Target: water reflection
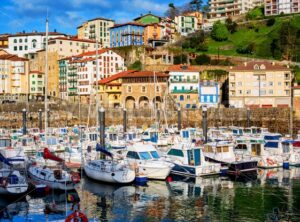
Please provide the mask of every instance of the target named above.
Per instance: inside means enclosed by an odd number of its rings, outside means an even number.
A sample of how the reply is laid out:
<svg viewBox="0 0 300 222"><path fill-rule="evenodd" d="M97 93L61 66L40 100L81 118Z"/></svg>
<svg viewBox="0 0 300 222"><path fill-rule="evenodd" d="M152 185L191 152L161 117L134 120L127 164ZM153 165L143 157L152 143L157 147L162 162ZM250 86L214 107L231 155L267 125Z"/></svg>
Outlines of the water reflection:
<svg viewBox="0 0 300 222"><path fill-rule="evenodd" d="M295 168L288 170L278 169L260 170L256 176L244 175L243 179L237 178L211 177L205 178L190 178L175 176L170 177L167 181L150 181L147 186L136 186L132 185L122 186L115 186L108 184L101 184L95 181L85 178L77 192L59 193L50 193L43 197L36 197L28 195L25 199L10 205L2 199L0 203L1 208L5 208L0 215L1 221L46 221L63 220L73 207L76 196L80 197L80 206L90 219L97 221L217 221L300 221L300 168ZM45 215L48 206L52 211Z"/></svg>

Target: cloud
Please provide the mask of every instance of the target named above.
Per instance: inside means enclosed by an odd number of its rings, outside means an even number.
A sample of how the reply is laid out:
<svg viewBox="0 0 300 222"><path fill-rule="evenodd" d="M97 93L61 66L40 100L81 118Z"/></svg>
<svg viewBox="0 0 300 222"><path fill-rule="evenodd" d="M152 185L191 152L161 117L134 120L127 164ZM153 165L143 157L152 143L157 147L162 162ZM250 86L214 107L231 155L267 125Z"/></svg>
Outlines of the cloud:
<svg viewBox="0 0 300 222"><path fill-rule="evenodd" d="M158 3L153 1L145 0L126 0L121 3L124 9L126 9L126 8L130 11L145 11L149 12L150 11L154 13L163 13L167 10L168 6L166 3L162 2L163 3Z"/></svg>

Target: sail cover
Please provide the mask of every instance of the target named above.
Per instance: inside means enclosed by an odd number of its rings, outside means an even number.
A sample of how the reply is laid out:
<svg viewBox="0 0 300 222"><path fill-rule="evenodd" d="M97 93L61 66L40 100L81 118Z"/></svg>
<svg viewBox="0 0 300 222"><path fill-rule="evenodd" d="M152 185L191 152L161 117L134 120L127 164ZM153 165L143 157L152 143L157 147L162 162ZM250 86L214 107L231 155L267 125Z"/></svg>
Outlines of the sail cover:
<svg viewBox="0 0 300 222"><path fill-rule="evenodd" d="M10 159L5 158L0 152L0 162L2 162L9 166L11 166L12 165L9 160Z"/></svg>
<svg viewBox="0 0 300 222"><path fill-rule="evenodd" d="M96 147L96 151L98 151L104 154L105 155L110 157L113 158L113 154L100 146L101 145L97 143Z"/></svg>
<svg viewBox="0 0 300 222"><path fill-rule="evenodd" d="M63 162L63 159L60 158L51 153L49 149L48 148L44 148L43 158L46 159L48 159L59 162Z"/></svg>

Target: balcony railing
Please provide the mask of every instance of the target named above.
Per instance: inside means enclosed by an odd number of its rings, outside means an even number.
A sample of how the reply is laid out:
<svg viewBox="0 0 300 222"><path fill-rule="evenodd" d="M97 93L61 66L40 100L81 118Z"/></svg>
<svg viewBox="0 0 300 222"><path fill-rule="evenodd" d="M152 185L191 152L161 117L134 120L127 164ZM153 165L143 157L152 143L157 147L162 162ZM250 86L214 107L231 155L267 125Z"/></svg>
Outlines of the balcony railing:
<svg viewBox="0 0 300 222"><path fill-rule="evenodd" d="M191 90L185 89L175 89L171 90L171 93L198 93L198 90L196 89Z"/></svg>
<svg viewBox="0 0 300 222"><path fill-rule="evenodd" d="M174 79L170 79L170 82L173 83L197 83L200 82L196 79L178 79L180 80Z"/></svg>

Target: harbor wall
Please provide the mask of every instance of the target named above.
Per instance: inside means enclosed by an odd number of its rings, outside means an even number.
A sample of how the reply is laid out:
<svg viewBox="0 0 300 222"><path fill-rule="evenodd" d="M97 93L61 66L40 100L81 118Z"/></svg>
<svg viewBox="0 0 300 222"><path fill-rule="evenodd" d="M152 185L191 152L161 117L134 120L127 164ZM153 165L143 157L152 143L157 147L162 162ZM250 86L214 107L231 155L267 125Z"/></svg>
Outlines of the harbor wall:
<svg viewBox="0 0 300 222"><path fill-rule="evenodd" d="M77 104L63 102L59 103L50 103L49 106L50 111L49 116L50 121L49 123L50 127L58 127L78 125L87 125L92 126L96 124L97 113L94 105L90 106L83 104ZM288 134L291 128L290 121L290 108L257 108L250 110L250 125L269 128L270 132L278 132L284 134ZM26 108L29 111L27 116L29 128L38 127L39 123L39 109L44 110L44 106L42 103L26 104L5 104L0 106L0 128L20 128L22 124L22 109ZM158 118L161 124L177 124L177 110L172 109L155 111L152 109L135 109L131 110L127 110L128 127L134 126L143 127L151 126ZM247 127L247 109L227 108L210 108L208 111L208 121L209 127L228 126L236 126ZM182 127L201 127L202 121L202 110L196 109L181 109L182 121ZM123 109L110 109L106 108L106 124L110 125L123 124ZM300 130L300 120L295 118L292 124L294 135ZM43 119L44 121L44 112Z"/></svg>

